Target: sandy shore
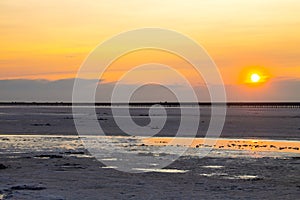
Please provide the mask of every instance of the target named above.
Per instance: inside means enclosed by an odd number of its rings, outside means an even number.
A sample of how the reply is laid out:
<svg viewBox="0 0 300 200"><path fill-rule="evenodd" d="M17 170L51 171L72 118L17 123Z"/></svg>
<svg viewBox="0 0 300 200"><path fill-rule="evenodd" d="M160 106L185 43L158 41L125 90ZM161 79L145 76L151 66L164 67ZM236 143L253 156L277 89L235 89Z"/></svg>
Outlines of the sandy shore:
<svg viewBox="0 0 300 200"><path fill-rule="evenodd" d="M251 145L252 141L223 140L219 141L209 155L201 159L197 155L203 147L200 139L195 140L191 145L199 148L189 148L185 154L170 165L161 170L150 170L146 173L127 173L116 170L111 166L107 166L97 160L86 151L78 137L74 136L7 136L1 135L0 140L0 199L128 199L297 199L300 194L300 154L289 147L300 144L296 142L290 143L286 141L253 141L255 145L264 146L253 148L256 150L247 149L235 150L232 144ZM98 139L103 146L110 140L130 151L140 155L155 156L161 158L165 157L166 153L150 154L157 151L171 138L161 138L151 139L127 137L107 137ZM114 151L110 151L113 153L105 155L108 161L114 162L120 158L114 157ZM267 151L258 151L258 149L264 150L271 145L277 146ZM181 146L177 140L174 148L174 152ZM280 150L284 145L288 148ZM225 148L219 148L221 144Z"/></svg>

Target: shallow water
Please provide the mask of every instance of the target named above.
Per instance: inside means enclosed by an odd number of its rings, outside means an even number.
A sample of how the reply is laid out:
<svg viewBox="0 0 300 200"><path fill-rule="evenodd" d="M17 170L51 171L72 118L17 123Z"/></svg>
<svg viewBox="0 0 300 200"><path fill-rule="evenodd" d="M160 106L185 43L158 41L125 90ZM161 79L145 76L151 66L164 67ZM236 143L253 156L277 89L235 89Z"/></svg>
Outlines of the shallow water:
<svg viewBox="0 0 300 200"><path fill-rule="evenodd" d="M197 199L295 199L299 198L300 178L300 154L288 152L271 152L244 150L213 149L208 156L200 158L201 148L188 148L186 152L167 166L161 169L157 167L156 163L150 162L144 167L135 168L135 173L126 173L118 171L121 160L126 162L129 153L141 156L163 159L167 156L174 156L183 146L171 146L168 152L163 151L159 145L141 145L144 138L134 137L90 137L84 138L90 141L94 141L94 148L99 148L98 156L102 153L103 162L97 161L85 148L77 136L11 135L0 135L0 163L8 167L0 170L0 197L4 199L57 199Z"/></svg>
<svg viewBox="0 0 300 200"><path fill-rule="evenodd" d="M15 154L35 152L66 152L83 152L76 155L77 156L87 156L82 154L86 151L86 148L91 149L96 149L99 154L103 154L101 161L116 161L119 159L113 156L117 153L130 153L145 156L159 157L164 156L168 153L176 155L178 153L184 156L200 156L203 149L208 149L206 148L196 147L192 145L189 147L182 145L178 142L174 145L168 146L168 152L166 151L165 145L161 145L161 141L158 144L150 142L147 145L147 141L155 141L166 140L169 138L148 138L140 137L118 136L87 136L83 137L73 136L41 135L0 135L0 154L15 153ZM255 148L237 149L233 146L230 148L225 149L218 146L213 147L208 155L210 157L226 157L230 158L235 157L291 157L300 155L300 150L294 151L282 151L277 145L281 145L285 146L291 144L300 146L300 141L272 140L255 140L255 144L267 144L276 146L272 150L264 151L264 148ZM245 144L253 141L246 139L220 139L221 144L227 144L231 145L232 142L236 143L239 142ZM205 140L201 138L194 140L191 137L190 140L195 142ZM223 166L202 166L208 168L218 168ZM189 139L188 137L183 140Z"/></svg>

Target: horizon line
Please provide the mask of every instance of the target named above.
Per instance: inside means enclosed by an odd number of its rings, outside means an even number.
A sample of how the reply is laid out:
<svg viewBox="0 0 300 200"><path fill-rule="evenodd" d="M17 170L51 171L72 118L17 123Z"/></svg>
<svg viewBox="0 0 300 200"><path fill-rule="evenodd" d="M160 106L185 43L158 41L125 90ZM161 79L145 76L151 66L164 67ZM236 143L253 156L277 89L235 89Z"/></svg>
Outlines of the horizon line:
<svg viewBox="0 0 300 200"><path fill-rule="evenodd" d="M91 103L87 102L75 102L77 103L69 102L34 102L36 101L28 102L21 102L13 101L11 102L0 102L0 106L8 106L13 105L20 106L24 105L25 106L94 106L147 106L160 105L165 107L169 107L192 106L210 106L214 105L219 106L225 105L229 107L233 106L244 107L283 107L300 108L300 102L244 102L166 102L168 101L162 102L126 102L95 102Z"/></svg>

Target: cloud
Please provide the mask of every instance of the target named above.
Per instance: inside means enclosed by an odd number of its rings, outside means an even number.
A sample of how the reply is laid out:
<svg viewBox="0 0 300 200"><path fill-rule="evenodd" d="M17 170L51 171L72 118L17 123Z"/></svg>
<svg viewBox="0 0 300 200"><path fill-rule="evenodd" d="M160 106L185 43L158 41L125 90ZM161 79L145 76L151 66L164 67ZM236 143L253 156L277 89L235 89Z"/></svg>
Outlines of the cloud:
<svg viewBox="0 0 300 200"><path fill-rule="evenodd" d="M55 81L41 80L14 79L12 80L0 80L0 101L58 101L56 102L63 101L71 101L72 97L72 92L74 81L76 79L63 79ZM81 80L85 87L98 82L98 80L91 79L89 80Z"/></svg>
<svg viewBox="0 0 300 200"><path fill-rule="evenodd" d="M41 80L15 79L11 80L0 80L0 101L12 102L13 101L26 101L30 102L34 101L39 102L70 102L72 99L73 86L75 79L63 79L55 81ZM226 89L228 101L300 101L300 79L286 79L278 78L263 86L250 88L248 86L238 85L226 85ZM188 96L188 89L182 86L176 84L163 86L155 84L149 84L139 88L132 96L130 100L137 101L153 101L157 102L162 101L177 101L176 96L167 87L175 90L184 96ZM96 101L101 102L109 102L115 83L104 83L98 85L96 96ZM78 79L81 84L83 92L81 96L85 96L85 92L90 90L94 85L99 83L99 80L95 79ZM202 85L194 86L199 101L208 101L210 100L208 91L206 87ZM124 84L120 86L126 89L136 87L136 85ZM221 86L213 86L217 89ZM123 95L127 95L125 91Z"/></svg>
<svg viewBox="0 0 300 200"><path fill-rule="evenodd" d="M251 87L244 85L230 85L226 86L228 98L228 101L266 101L271 102L269 101L282 102L300 102L300 93L297 91L300 91L300 79L289 79L277 78L264 85L256 87Z"/></svg>
<svg viewBox="0 0 300 200"><path fill-rule="evenodd" d="M298 79L289 79L285 80L282 80L274 82L273 86L274 90L271 94L270 92L269 98L276 99L280 101L296 101L300 102L300 80Z"/></svg>

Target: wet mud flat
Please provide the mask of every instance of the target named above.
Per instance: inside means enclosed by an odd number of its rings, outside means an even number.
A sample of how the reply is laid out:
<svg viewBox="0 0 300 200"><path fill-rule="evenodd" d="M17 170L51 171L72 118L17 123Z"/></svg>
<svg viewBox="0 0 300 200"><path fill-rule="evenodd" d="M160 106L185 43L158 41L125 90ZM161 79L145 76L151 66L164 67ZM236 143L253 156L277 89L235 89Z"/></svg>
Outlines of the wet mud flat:
<svg viewBox="0 0 300 200"><path fill-rule="evenodd" d="M300 155L296 153L266 152L214 149L208 156L201 158L197 155L199 148L191 148L182 156L164 169L151 170L146 173L128 173L116 170L95 159L82 145L77 137L46 137L2 136L0 146L0 199L297 199L300 194ZM149 150L150 146L140 145L138 141L135 145L128 146L129 151L136 152L141 154ZM132 142L132 138L120 138L120 146ZM114 159L110 154L106 158ZM174 146L174 151L180 147ZM151 146L152 150L157 146ZM164 154L158 154L163 158ZM149 152L149 156L154 155Z"/></svg>

